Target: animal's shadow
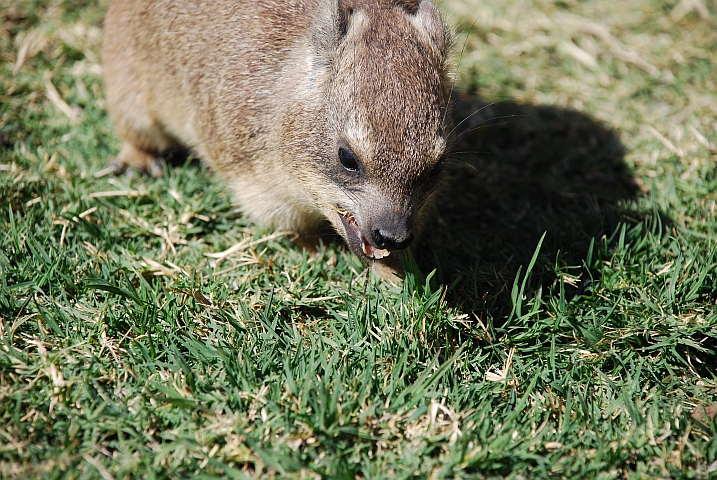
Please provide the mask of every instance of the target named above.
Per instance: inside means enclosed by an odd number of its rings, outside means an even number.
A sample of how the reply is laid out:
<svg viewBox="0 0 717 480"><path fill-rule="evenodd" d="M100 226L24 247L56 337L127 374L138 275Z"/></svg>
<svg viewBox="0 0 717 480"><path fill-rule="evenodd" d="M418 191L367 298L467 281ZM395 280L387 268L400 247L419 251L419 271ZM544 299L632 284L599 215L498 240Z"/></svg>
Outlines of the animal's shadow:
<svg viewBox="0 0 717 480"><path fill-rule="evenodd" d="M490 104L465 96L456 101L456 124L466 118L465 122L457 126L452 166L438 202L438 216L426 233L417 260L423 272L438 268L440 280L445 285L462 278L450 298L470 309L482 305L495 312L508 303L508 296L519 265L527 266L542 235L546 232L537 271L547 271L554 263L581 266L592 240L613 232L625 211L626 201L635 197L640 189L624 162L625 149L615 131L584 113L551 106L523 105L509 101Z"/></svg>
<svg viewBox="0 0 717 480"><path fill-rule="evenodd" d="M616 132L603 123L583 113L558 107L521 104L505 100L491 104L466 95L458 98L455 104L456 130L445 181L437 202L437 215L424 232L416 256L420 270L425 273L437 268L440 283L447 285L459 280L449 299L469 310L486 309L496 316L510 306L509 293L519 266L527 266L542 235L546 234L534 272L540 275L550 270L555 263L565 266L581 266L591 242L612 233L627 213L628 202L640 192L636 181L624 162L625 149ZM198 161L186 150L179 149L164 153L164 160L171 165L181 165L188 161L196 165ZM327 230L321 237L322 241L343 244L335 233Z"/></svg>

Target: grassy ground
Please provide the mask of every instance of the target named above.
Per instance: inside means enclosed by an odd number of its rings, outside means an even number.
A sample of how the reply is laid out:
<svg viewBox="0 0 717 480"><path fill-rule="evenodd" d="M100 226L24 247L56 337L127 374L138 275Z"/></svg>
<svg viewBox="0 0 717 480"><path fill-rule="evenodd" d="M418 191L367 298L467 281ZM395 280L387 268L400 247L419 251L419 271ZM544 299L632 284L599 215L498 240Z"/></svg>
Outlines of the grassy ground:
<svg viewBox="0 0 717 480"><path fill-rule="evenodd" d="M328 477L333 478L483 477L704 478L717 475L717 216L717 5L699 0L630 0L614 2L564 0L448 1L442 6L457 25L461 63L457 121L480 109L461 125L448 193L411 274L397 287L368 278L365 266L338 244L311 258L285 238L249 223L235 210L223 184L200 165L168 168L162 178L93 178L119 149L105 111L98 54L104 5L92 1L0 0L0 475L4 478Z"/></svg>

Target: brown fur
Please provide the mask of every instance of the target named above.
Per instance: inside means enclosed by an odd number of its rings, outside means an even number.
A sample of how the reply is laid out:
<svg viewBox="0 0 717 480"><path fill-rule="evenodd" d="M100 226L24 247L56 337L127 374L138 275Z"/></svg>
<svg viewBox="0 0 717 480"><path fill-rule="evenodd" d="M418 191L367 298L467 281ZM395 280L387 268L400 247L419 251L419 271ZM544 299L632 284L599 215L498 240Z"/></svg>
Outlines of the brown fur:
<svg viewBox="0 0 717 480"><path fill-rule="evenodd" d="M363 249L379 248L372 232L377 230L396 243L411 237L420 224L439 175L429 174L445 154L449 87L446 59L450 40L436 8L426 0L110 0L103 53L108 103L118 135L126 142L117 159L122 164L149 170L159 153L178 146L189 146L230 184L241 208L255 221L311 238L329 222L361 257L370 259ZM350 148L361 164L358 172L347 171L338 160L338 148ZM347 226L348 215L354 218L364 240ZM395 267L395 254L381 262Z"/></svg>

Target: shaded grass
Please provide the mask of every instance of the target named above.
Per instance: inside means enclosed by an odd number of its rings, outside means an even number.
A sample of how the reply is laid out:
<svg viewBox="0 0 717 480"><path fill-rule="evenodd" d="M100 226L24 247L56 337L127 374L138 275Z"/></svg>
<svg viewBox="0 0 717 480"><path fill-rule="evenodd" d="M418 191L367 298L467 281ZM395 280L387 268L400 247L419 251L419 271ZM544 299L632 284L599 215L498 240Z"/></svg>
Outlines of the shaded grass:
<svg viewBox="0 0 717 480"><path fill-rule="evenodd" d="M715 213L717 125L713 26L693 10L680 18L675 4L633 1L616 4L600 2L451 2L445 6L465 33L478 15L460 68L464 93L457 99L458 120L495 101L464 124L441 212L406 280L398 287L367 279L366 267L339 245L329 245L314 259L282 237L247 222L234 208L224 186L203 167L189 164L166 170L163 178L92 178L118 150L106 113L97 63L103 5L92 2L2 2L0 152L0 471L4 477L169 477L324 476L332 478L482 477L710 477L717 467L717 425L702 408L715 404L717 356L717 259ZM207 256L243 242L244 247L225 257ZM602 25L621 43L615 44L594 25Z"/></svg>

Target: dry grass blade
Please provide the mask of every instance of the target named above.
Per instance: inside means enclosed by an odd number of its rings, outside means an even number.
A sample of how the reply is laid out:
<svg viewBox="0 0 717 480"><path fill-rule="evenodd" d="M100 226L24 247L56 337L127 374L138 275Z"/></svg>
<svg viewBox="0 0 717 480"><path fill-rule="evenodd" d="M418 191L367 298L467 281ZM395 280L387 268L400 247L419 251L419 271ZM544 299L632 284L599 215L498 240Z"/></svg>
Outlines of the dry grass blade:
<svg viewBox="0 0 717 480"><path fill-rule="evenodd" d="M624 61L632 64L643 70L655 78L659 78L663 77L662 72L653 64L645 60L635 52L630 49L611 34L606 26L572 15L563 14L555 17L560 24L587 34L592 35L601 40L609 46L613 54Z"/></svg>
<svg viewBox="0 0 717 480"><path fill-rule="evenodd" d="M142 196L147 194L146 192L142 192L137 190L112 190L114 191L109 191L93 192L86 195L82 198L89 199L97 198L114 197L123 197L134 198Z"/></svg>
<svg viewBox="0 0 717 480"><path fill-rule="evenodd" d="M668 150L679 157L684 157L685 153L681 149L677 147L665 137L660 133L651 125L646 126L647 131L663 144Z"/></svg>
<svg viewBox="0 0 717 480"><path fill-rule="evenodd" d="M16 39L16 43L18 50L16 61L12 73L13 75L17 75L27 60L38 54L48 43L48 38L45 33L37 30L32 30L17 36Z"/></svg>
<svg viewBox="0 0 717 480"><path fill-rule="evenodd" d="M673 21L678 22L684 17L692 11L697 11L700 16L703 20L710 21L711 17L708 9L703 0L681 0L670 12L670 16Z"/></svg>
<svg viewBox="0 0 717 480"><path fill-rule="evenodd" d="M292 232L280 231L256 240L244 240L221 252L209 253L203 254L207 257L215 259L215 266L222 262L226 258L236 253L263 243L292 234Z"/></svg>
<svg viewBox="0 0 717 480"><path fill-rule="evenodd" d="M81 118L82 110L77 107L71 107L61 96L52 82L52 74L50 71L46 71L44 75L44 81L48 99L64 114L69 118L72 124L77 124Z"/></svg>
<svg viewBox="0 0 717 480"><path fill-rule="evenodd" d="M584 65L592 69L598 68L598 63L596 58L581 48L570 41L565 41L560 43L559 48Z"/></svg>

